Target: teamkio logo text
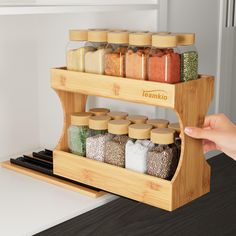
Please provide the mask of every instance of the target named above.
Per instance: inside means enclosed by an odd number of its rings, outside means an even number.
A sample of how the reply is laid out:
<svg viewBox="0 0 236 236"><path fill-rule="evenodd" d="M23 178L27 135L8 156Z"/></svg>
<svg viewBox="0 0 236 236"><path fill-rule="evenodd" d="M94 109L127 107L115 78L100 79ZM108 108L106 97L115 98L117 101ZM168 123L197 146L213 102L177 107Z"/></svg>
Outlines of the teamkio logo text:
<svg viewBox="0 0 236 236"><path fill-rule="evenodd" d="M147 91L143 90L143 92L142 96L145 97L156 99L161 100L166 100L168 99L167 92L163 90L153 90Z"/></svg>

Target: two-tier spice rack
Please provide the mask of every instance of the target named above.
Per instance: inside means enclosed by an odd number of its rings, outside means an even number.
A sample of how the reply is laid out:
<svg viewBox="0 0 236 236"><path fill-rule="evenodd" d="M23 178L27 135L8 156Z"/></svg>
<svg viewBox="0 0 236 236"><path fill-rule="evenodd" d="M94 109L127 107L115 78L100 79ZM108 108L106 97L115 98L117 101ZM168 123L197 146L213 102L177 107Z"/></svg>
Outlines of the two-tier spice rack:
<svg viewBox="0 0 236 236"><path fill-rule="evenodd" d="M171 211L205 194L210 191L210 168L204 157L201 140L195 140L185 135L183 131L185 126L194 126L201 127L203 122L213 95L214 87L214 78L211 76L200 76L197 80L175 84L167 84L147 81L143 81L110 76L101 75L69 71L65 68L51 69L51 85L58 95L61 101L64 112L64 129L60 140L53 153L53 170L54 174L58 175L113 193L157 207ZM161 179L129 170L75 155L68 152L67 134L67 130L70 124L70 115L75 112L85 111L87 95L99 96L102 97L122 100L174 109L180 121L182 142L181 153L179 164L175 174L171 181Z"/></svg>

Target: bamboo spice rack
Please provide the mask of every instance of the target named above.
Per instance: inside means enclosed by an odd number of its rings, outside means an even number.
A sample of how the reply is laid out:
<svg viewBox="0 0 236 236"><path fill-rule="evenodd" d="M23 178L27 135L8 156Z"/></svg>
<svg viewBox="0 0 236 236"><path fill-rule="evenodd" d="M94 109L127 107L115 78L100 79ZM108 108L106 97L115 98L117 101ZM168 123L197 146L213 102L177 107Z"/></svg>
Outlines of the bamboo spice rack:
<svg viewBox="0 0 236 236"><path fill-rule="evenodd" d="M143 81L110 76L68 71L65 68L51 69L51 85L58 95L61 101L64 112L64 129L60 140L53 153L54 158L53 163L53 170L55 174L113 193L148 204L160 208L171 211L205 194L210 191L210 168L204 157L201 140L195 140L185 135L183 131L186 126L194 126L201 127L213 96L214 86L214 78L211 76L201 76L196 80L175 84L167 84L148 81ZM86 101L88 95L100 96L107 98L117 99L151 105L174 109L179 119L181 129L182 141L181 154L178 167L172 180L170 181L151 176L82 157L69 153L67 139L67 130L70 124L70 115L75 112L85 111Z"/></svg>

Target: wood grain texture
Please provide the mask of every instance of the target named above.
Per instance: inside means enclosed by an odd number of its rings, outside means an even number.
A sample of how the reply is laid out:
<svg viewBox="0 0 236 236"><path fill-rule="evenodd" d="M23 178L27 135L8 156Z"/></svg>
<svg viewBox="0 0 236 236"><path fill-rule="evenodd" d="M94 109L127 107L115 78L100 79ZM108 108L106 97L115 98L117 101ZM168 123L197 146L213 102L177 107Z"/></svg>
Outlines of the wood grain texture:
<svg viewBox="0 0 236 236"><path fill-rule="evenodd" d="M196 200L172 212L169 212L124 198L119 199L67 221L38 234L38 236L72 236L76 235L85 236L124 236L122 235L131 236L155 235L168 236L182 236L186 235L197 236L231 236L236 235L236 226L235 222L236 216L236 162L222 154L222 155L212 158L207 162L210 164L212 171L211 192Z"/></svg>
<svg viewBox="0 0 236 236"><path fill-rule="evenodd" d="M57 178L32 170L10 163L10 161L7 161L0 163L1 166L7 169L9 169L28 176L44 181L48 183L52 184L83 194L93 198L96 198L102 196L106 194L104 191L96 191L89 188L84 187L77 184L66 182L68 181L61 180Z"/></svg>
<svg viewBox="0 0 236 236"><path fill-rule="evenodd" d="M183 131L186 126L194 126L201 127L213 96L214 80L212 76L200 76L197 80L174 84L170 84L160 83L93 74L78 72L68 71L64 69L51 69L51 86L57 91L62 103L65 116L64 127L62 137L54 153L54 173L81 182L133 199L158 207L171 211L201 196L210 191L210 169L203 156L201 141L192 139L186 136ZM70 114L76 111L84 111L86 103L86 95L92 95L125 100L140 103L171 108L175 110L179 118L180 122L182 137L182 150L179 164L175 175L171 181L164 181L155 177L151 177L150 181L145 181L150 177L142 174L136 173L105 164L93 161L60 151L68 151L67 136L66 131L70 124Z"/></svg>

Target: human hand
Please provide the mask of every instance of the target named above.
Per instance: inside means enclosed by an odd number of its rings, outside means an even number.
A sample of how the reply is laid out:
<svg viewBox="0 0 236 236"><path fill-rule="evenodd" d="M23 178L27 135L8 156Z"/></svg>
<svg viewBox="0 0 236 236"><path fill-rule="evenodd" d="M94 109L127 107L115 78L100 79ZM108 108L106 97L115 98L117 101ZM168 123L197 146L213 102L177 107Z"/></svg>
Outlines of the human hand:
<svg viewBox="0 0 236 236"><path fill-rule="evenodd" d="M203 128L191 127L186 127L184 131L187 135L193 138L199 139L203 139L203 148L205 152L207 152L213 150L219 150L223 152L235 160L236 160L236 126L223 114L218 114L214 115L211 115L206 117L204 123Z"/></svg>

